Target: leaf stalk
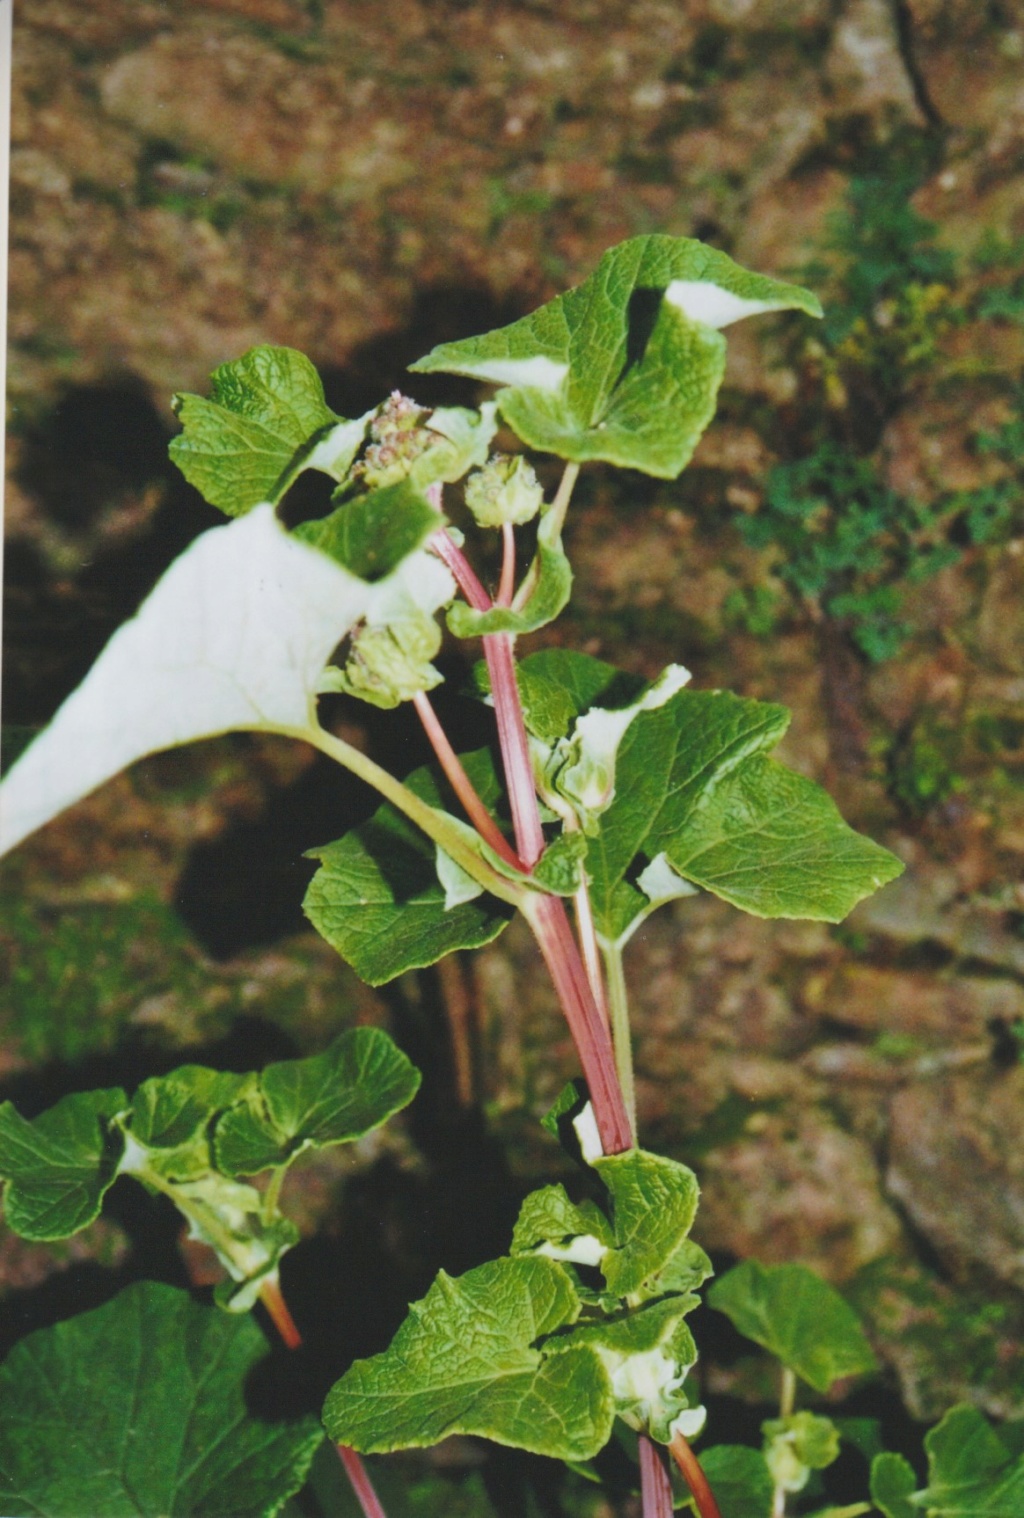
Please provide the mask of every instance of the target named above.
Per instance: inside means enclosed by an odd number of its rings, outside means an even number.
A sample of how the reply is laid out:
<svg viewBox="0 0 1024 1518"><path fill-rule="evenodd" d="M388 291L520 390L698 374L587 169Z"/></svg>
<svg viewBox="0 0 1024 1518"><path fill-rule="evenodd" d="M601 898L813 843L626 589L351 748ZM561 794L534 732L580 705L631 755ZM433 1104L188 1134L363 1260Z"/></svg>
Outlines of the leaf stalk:
<svg viewBox="0 0 1024 1518"><path fill-rule="evenodd" d="M453 820L423 800L376 762L349 743L317 726L293 733L308 742L370 785L437 844L483 888L514 907L523 907L528 890L501 873L476 851Z"/></svg>
<svg viewBox="0 0 1024 1518"><path fill-rule="evenodd" d="M636 1128L636 1096L627 985L624 973L622 944L615 942L602 942L602 953L606 978L610 1024L617 1072L626 1108L634 1129Z"/></svg>
<svg viewBox="0 0 1024 1518"><path fill-rule="evenodd" d="M698 1518L721 1518L721 1513L710 1486L697 1458L684 1435L677 1431L674 1435L668 1447L686 1481L697 1508Z"/></svg>
<svg viewBox="0 0 1024 1518"><path fill-rule="evenodd" d="M467 815L484 841L512 867L525 871L525 867L502 833L477 792L452 746L425 692L420 691L413 698L413 704L440 765Z"/></svg>
<svg viewBox="0 0 1024 1518"><path fill-rule="evenodd" d="M362 1459L356 1451L339 1443L335 1447L365 1518L388 1518L386 1513L375 1491ZM303 1339L284 1298L277 1277L268 1277L260 1287L260 1299L286 1347L292 1351L302 1346Z"/></svg>

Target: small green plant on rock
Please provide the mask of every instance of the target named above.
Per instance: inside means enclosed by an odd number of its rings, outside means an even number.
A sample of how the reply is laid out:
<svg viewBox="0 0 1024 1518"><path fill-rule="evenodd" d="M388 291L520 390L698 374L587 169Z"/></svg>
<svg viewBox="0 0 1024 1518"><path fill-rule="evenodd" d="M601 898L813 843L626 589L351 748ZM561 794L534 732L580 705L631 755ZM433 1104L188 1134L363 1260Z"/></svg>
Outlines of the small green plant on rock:
<svg viewBox="0 0 1024 1518"><path fill-rule="evenodd" d="M1010 393L1011 415L1002 425L974 436L975 451L1002 464L1000 476L966 491L939 490L929 501L911 499L886 485L875 453L884 427L915 393L944 373L943 338L970 319L1015 320L1018 281L991 284L970 295L955 257L938 242L936 225L920 215L910 202L919 177L906 174L857 176L851 181L844 210L833 218L822 247L825 258L811 266L831 294L821 336L799 336L789 355L818 395L802 423L810 445L803 457L782 461L767 473L763 502L753 515L737 517L739 534L750 547L774 550L771 571L812 613L841 629L870 663L893 658L912 631L904 613L904 589L959 561L968 545L1006 541L1024 523L1024 442L1019 385ZM983 263L986 273L1009 264L1009 251L994 246Z"/></svg>
<svg viewBox="0 0 1024 1518"><path fill-rule="evenodd" d="M509 327L435 349L413 368L467 375L499 388L480 408L424 408L397 394L358 419L333 414L311 363L290 349L260 347L215 371L211 398L179 396L174 460L230 523L198 536L109 643L86 680L5 777L0 798L7 849L142 755L229 730L272 731L310 745L379 792L380 809L340 839L321 843L305 906L313 926L372 985L497 938L516 910L525 917L567 1017L585 1080L564 1092L547 1123L581 1165L579 1187L545 1186L525 1199L506 1254L453 1279L442 1272L383 1351L346 1369L329 1394L323 1416L366 1518L384 1512L360 1455L425 1445L462 1431L590 1467L618 1437L630 1444L644 1518L666 1518L678 1501L705 1518L765 1518L815 1498L814 1473L835 1458L838 1431L822 1414L794 1408L794 1377L820 1392L874 1364L856 1321L837 1294L801 1269L741 1267L714 1287L711 1300L786 1367L780 1416L765 1426L763 1450L691 1446L706 1424L693 1373L699 1354L687 1321L712 1265L690 1236L699 1198L692 1171L638 1144L623 949L660 905L705 890L754 915L836 921L902 868L887 850L849 829L824 791L771 757L789 722L782 706L689 687L678 664L647 685L581 653L553 648L516 659L516 638L548 625L568 604L573 576L561 534L580 465L597 460L672 479L683 469L715 409L729 322L768 310L819 311L807 291L756 275L694 241L651 235L613 248L585 283ZM191 1065L127 1091L75 1092L33 1119L0 1107L0 1167L8 1225L33 1240L66 1238L93 1219L118 1175L168 1197L225 1267L219 1313L166 1286L134 1286L101 1309L24 1339L0 1372L0 1489L6 1514L274 1514L302 1484L322 1434L310 1418L270 1423L247 1413L241 1387L261 1349L247 1309L262 1300L289 1345L300 1335L281 1294L278 1265L297 1237L281 1201L288 1169L308 1151L357 1139L412 1099L419 1076L383 1031L355 1029L322 1054L236 1075ZM411 702L437 762L401 780L331 729L318 698L337 691L384 709ZM452 636L483 645L476 689L494 709L497 748L456 756L431 704L443 611ZM914 1495L901 1461L884 1456L874 1501L891 1518L922 1508L946 1514L941 1425L929 1489ZM335 481L330 512L288 532L276 509L300 473L311 468ZM985 1428L970 1479L998 1490L1021 1479L1018 1457ZM498 417L532 451L562 458L565 472L549 501L525 456L492 455ZM472 569L471 544L487 531L499 534L502 568L492 589ZM666 1450L684 1483L673 1493Z"/></svg>

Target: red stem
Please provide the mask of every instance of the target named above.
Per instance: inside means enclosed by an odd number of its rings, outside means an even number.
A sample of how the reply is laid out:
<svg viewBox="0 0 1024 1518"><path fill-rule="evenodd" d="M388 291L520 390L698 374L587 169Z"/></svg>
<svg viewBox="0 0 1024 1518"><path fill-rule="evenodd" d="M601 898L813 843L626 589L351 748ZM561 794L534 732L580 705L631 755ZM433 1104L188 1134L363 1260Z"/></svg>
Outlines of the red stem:
<svg viewBox="0 0 1024 1518"><path fill-rule="evenodd" d="M697 1458L686 1439L680 1432L676 1432L668 1447L685 1479L696 1504L699 1518L721 1518L720 1511L710 1486Z"/></svg>
<svg viewBox="0 0 1024 1518"><path fill-rule="evenodd" d="M488 611L493 603L465 556L446 531L442 529L431 536L428 546L442 559L449 568L470 605L477 611Z"/></svg>
<svg viewBox="0 0 1024 1518"><path fill-rule="evenodd" d="M598 1011L562 899L554 896L538 895L524 909L550 973L567 1019L588 1085L603 1150L607 1154L620 1153L632 1147L634 1139L617 1074L609 1031Z"/></svg>
<svg viewBox="0 0 1024 1518"><path fill-rule="evenodd" d="M440 764L467 815L480 835L498 855L514 868L525 870L524 865L503 835L473 785L447 737L426 694L420 691L413 698L413 704Z"/></svg>
<svg viewBox="0 0 1024 1518"><path fill-rule="evenodd" d="M641 1479L641 1498L643 1518L672 1518L673 1508L673 1496L668 1472L657 1445L646 1435L641 1434L639 1438L639 1452Z"/></svg>
<svg viewBox="0 0 1024 1518"><path fill-rule="evenodd" d="M351 1448L338 1444L336 1448L364 1514L364 1518L388 1518L378 1498L359 1455ZM289 1351L299 1348L303 1341L276 1279L268 1278L262 1283L259 1294L260 1299Z"/></svg>
<svg viewBox="0 0 1024 1518"><path fill-rule="evenodd" d="M259 1297L286 1347L291 1350L299 1348L303 1342L301 1334L289 1310L276 1279L266 1278L260 1288Z"/></svg>
<svg viewBox="0 0 1024 1518"><path fill-rule="evenodd" d="M631 1149L635 1140L619 1082L608 1024L602 1017L561 897L538 895L525 912L533 930L567 1018L588 1085L603 1150L608 1155ZM519 857L531 868L543 852L544 844L522 708L515 676L513 635L493 634L483 638ZM672 1518L672 1496L667 1472L655 1445L641 1434L640 1455L644 1518ZM677 1432L669 1447L687 1482L701 1518L721 1518L717 1503L697 1458L683 1436ZM448 564L471 606L485 611L493 604L469 563L444 530L430 540L435 552ZM509 531L507 535L499 601L505 591L509 557ZM367 1518L377 1518L377 1512L368 1512Z"/></svg>
<svg viewBox="0 0 1024 1518"><path fill-rule="evenodd" d="M483 643L497 720L498 732L518 855L531 870L545 849L537 802L526 731L514 668L514 640L511 634L500 633L484 636Z"/></svg>
<svg viewBox="0 0 1024 1518"><path fill-rule="evenodd" d="M610 1016L588 885L585 878L573 897L577 927L577 936L581 947L582 955L595 1003L606 1027L611 1031Z"/></svg>
<svg viewBox="0 0 1024 1518"><path fill-rule="evenodd" d="M503 541L503 556L500 582L495 604L504 607L511 606L515 585L516 558L514 528L512 523L507 522L502 525Z"/></svg>
<svg viewBox="0 0 1024 1518"><path fill-rule="evenodd" d="M513 651L514 639L510 634L491 634L483 637L483 647L489 673L518 854L527 868L531 869L543 852L544 842L537 806L526 732L515 676ZM430 547L450 568L470 605L478 611L490 610L493 603L465 557L446 531L440 531L430 538Z"/></svg>
<svg viewBox="0 0 1024 1518"><path fill-rule="evenodd" d="M339 1444L335 1447L366 1518L388 1518L373 1487L365 1467L359 1455L349 1447Z"/></svg>
<svg viewBox="0 0 1024 1518"><path fill-rule="evenodd" d="M552 977L570 1027L587 1081L604 1152L614 1154L633 1147L633 1134L619 1084L609 1030L597 1006L561 898L538 896L526 913ZM543 853L544 842L521 703L515 675L513 636L494 633L483 638L518 855L530 869ZM485 611L492 603L467 560L445 531L431 537L431 547L447 563L471 605Z"/></svg>

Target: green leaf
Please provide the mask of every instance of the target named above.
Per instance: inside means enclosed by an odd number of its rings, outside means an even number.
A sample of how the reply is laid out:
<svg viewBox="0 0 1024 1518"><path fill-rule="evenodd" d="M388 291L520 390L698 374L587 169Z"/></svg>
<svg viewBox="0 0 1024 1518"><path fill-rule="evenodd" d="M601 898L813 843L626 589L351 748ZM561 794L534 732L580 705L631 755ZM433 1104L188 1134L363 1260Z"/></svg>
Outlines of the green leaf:
<svg viewBox="0 0 1024 1518"><path fill-rule="evenodd" d="M154 1151L149 1163L163 1175L183 1180L205 1174L211 1164L209 1130L215 1114L229 1107L255 1085L255 1076L220 1072L197 1065L182 1066L166 1076L151 1079L143 1083L133 1095L129 1123L132 1140Z"/></svg>
<svg viewBox="0 0 1024 1518"><path fill-rule="evenodd" d="M690 1238L683 1240L661 1269L655 1274L650 1283L652 1290L659 1292L691 1293L697 1291L714 1273L712 1264L706 1252Z"/></svg>
<svg viewBox="0 0 1024 1518"><path fill-rule="evenodd" d="M288 1164L304 1151L354 1141L377 1127L411 1101L420 1083L419 1072L385 1032L374 1028L356 1028L343 1033L324 1054L268 1065L243 1100L222 1115L214 1132L217 1167L231 1175L254 1174L266 1168Z"/></svg>
<svg viewBox="0 0 1024 1518"><path fill-rule="evenodd" d="M725 343L717 329L743 316L763 311L795 308L820 316L820 305L808 291L745 271L722 253L690 239L645 234L610 249L584 283L517 322L480 337L441 345L411 368L464 374L507 386L496 398L503 417L527 445L579 462L598 458L669 479L681 472L713 414L724 367Z"/></svg>
<svg viewBox="0 0 1024 1518"><path fill-rule="evenodd" d="M271 1518L302 1484L322 1434L310 1418L267 1423L247 1411L245 1385L266 1351L263 1336L251 1321L231 1318L193 1303L187 1294L160 1283L132 1285L107 1305L30 1335L15 1346L0 1370L0 1510L13 1518L183 1518L235 1514Z"/></svg>
<svg viewBox="0 0 1024 1518"><path fill-rule="evenodd" d="M876 1370L877 1363L856 1315L836 1290L807 1268L796 1263L767 1267L749 1259L736 1266L710 1288L708 1303L725 1314L742 1334L758 1343L819 1392L827 1392L835 1380Z"/></svg>
<svg viewBox="0 0 1024 1518"><path fill-rule="evenodd" d="M259 346L212 372L210 401L189 393L174 396L173 405L184 431L170 443L169 452L173 461L207 501L234 517L262 502L277 503L302 468L316 467L342 480L362 442L367 419L346 423L326 406L321 380L308 358L291 348Z"/></svg>
<svg viewBox="0 0 1024 1518"><path fill-rule="evenodd" d="M600 701L605 706L616 706L633 701L643 688L643 680L624 674L605 662L570 649L545 649L529 655L518 662L516 673L525 720L529 733L549 745L566 736L575 719ZM482 689L489 691L484 663L477 667Z"/></svg>
<svg viewBox="0 0 1024 1518"><path fill-rule="evenodd" d="M858 900L900 874L904 866L892 853L847 826L830 796L816 784L768 758L757 755L725 779L689 821L684 833L665 849L674 867L687 879L747 912L764 917L810 918L832 922L842 921Z"/></svg>
<svg viewBox="0 0 1024 1518"><path fill-rule="evenodd" d="M486 402L478 411L460 407L436 408L425 422L426 431L437 435L438 441L432 444L422 456L413 462L411 478L421 485L437 482L450 483L462 478L471 468L483 466L487 461L490 445L497 430L497 408L493 402Z"/></svg>
<svg viewBox="0 0 1024 1518"><path fill-rule="evenodd" d="M609 1379L596 1352L584 1346L547 1357L535 1342L576 1320L581 1304L567 1270L552 1261L536 1257L495 1260L453 1280L442 1271L424 1299L414 1304L388 1350L370 1360L357 1361L328 1395L323 1416L330 1438L369 1453L430 1445L456 1432L475 1435L562 1459L589 1459L606 1443L614 1417Z"/></svg>
<svg viewBox="0 0 1024 1518"><path fill-rule="evenodd" d="M342 503L326 517L304 523L295 529L294 536L320 549L361 579L373 582L389 574L433 533L443 527L444 519L425 497L422 490L406 479Z"/></svg>
<svg viewBox="0 0 1024 1518"><path fill-rule="evenodd" d="M749 1446L716 1445L700 1451L700 1463L717 1500L722 1518L771 1518L773 1499L773 1484L762 1454ZM695 1508L688 1493L684 1505Z"/></svg>
<svg viewBox="0 0 1024 1518"><path fill-rule="evenodd" d="M870 1471L870 1493L872 1501L885 1518L917 1518L920 1510L909 1500L917 1489L917 1480L914 1470L904 1457L896 1453L884 1452L872 1459Z"/></svg>
<svg viewBox="0 0 1024 1518"><path fill-rule="evenodd" d="M683 1382L697 1360L697 1349L684 1317L697 1305L697 1298L675 1296L640 1308L623 1317L584 1324L548 1344L550 1352L570 1352L581 1346L591 1347L598 1353L610 1377L616 1415L630 1427L667 1444L672 1438L674 1420L692 1409Z"/></svg>
<svg viewBox="0 0 1024 1518"><path fill-rule="evenodd" d="M616 754L616 794L591 840L587 863L596 924L606 940L622 942L653 907L636 878L644 861L654 862L662 855L676 873L756 915L839 920L864 896L900 873L903 865L885 849L849 829L824 791L765 757L783 735L790 717L782 706L743 699L724 692L697 692L681 690L660 707L640 713L626 730Z"/></svg>
<svg viewBox="0 0 1024 1518"><path fill-rule="evenodd" d="M913 1507L925 1508L930 1518L1018 1518L1024 1510L1024 1455L1013 1456L977 1409L967 1405L960 1405L950 1410L924 1438L929 1464L928 1488L913 1498Z"/></svg>
<svg viewBox="0 0 1024 1518"><path fill-rule="evenodd" d="M598 1207L589 1201L578 1206L572 1203L562 1185L552 1185L531 1193L524 1200L514 1229L511 1250L512 1255L540 1253L554 1259L598 1266L605 1250L615 1242L612 1230Z"/></svg>
<svg viewBox="0 0 1024 1518"><path fill-rule="evenodd" d="M446 892L437 875L434 845L414 826L387 804L362 825L335 842L310 853L322 863L308 889L302 906L314 927L369 985L380 985L411 968L422 968L458 949L478 947L495 939L507 924L510 912L490 895L446 909ZM497 797L498 784L488 752L461 757L486 805ZM440 805L442 795L430 771L423 768L405 782L432 805Z"/></svg>
<svg viewBox="0 0 1024 1518"><path fill-rule="evenodd" d="M7 1224L17 1235L32 1241L49 1241L70 1237L95 1220L101 1209L104 1196L116 1177L121 1145L119 1135L110 1132L110 1120L128 1105L124 1090L114 1088L69 1095L30 1122L20 1116L11 1102L0 1103L0 1178L4 1183L4 1212Z"/></svg>
<svg viewBox="0 0 1024 1518"><path fill-rule="evenodd" d="M600 1265L610 1292L617 1296L650 1295L661 1289L658 1283L661 1272L669 1265L693 1224L700 1192L694 1173L687 1166L638 1148L594 1161L594 1167L611 1194L615 1247L607 1252Z"/></svg>
<svg viewBox="0 0 1024 1518"><path fill-rule="evenodd" d="M583 865L587 852L587 839L581 832L563 832L555 837L545 850L532 872L534 880L551 893L567 896L575 893L583 880Z"/></svg>
<svg viewBox="0 0 1024 1518"><path fill-rule="evenodd" d="M533 632L555 619L568 603L572 585L571 567L563 549L555 515L549 509L541 518L537 536L537 558L539 566L539 579L522 607L494 607L487 611L476 611L464 602L455 602L448 614L448 627L455 636L465 638L500 632L523 634Z"/></svg>
<svg viewBox="0 0 1024 1518"><path fill-rule="evenodd" d="M0 790L0 851L6 850L137 759L191 740L235 730L305 732L311 726L322 669L339 641L379 600L391 581L372 587L282 529L268 504L237 521L202 533L163 575L138 612L115 633L84 680L4 778Z"/></svg>

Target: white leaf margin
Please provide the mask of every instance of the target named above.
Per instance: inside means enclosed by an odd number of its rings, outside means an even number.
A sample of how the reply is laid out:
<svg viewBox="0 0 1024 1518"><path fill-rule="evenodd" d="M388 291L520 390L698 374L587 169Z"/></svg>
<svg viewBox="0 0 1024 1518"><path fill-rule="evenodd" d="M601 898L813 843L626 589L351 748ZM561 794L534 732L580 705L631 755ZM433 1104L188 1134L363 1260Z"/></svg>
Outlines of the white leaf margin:
<svg viewBox="0 0 1024 1518"><path fill-rule="evenodd" d="M260 504L244 516L201 534L169 567L135 615L115 633L84 680L0 783L0 855L139 758L192 740L237 730L276 731L300 737L314 728L317 684L328 658L349 629L370 610L379 591L313 547L288 535L269 504Z"/></svg>

